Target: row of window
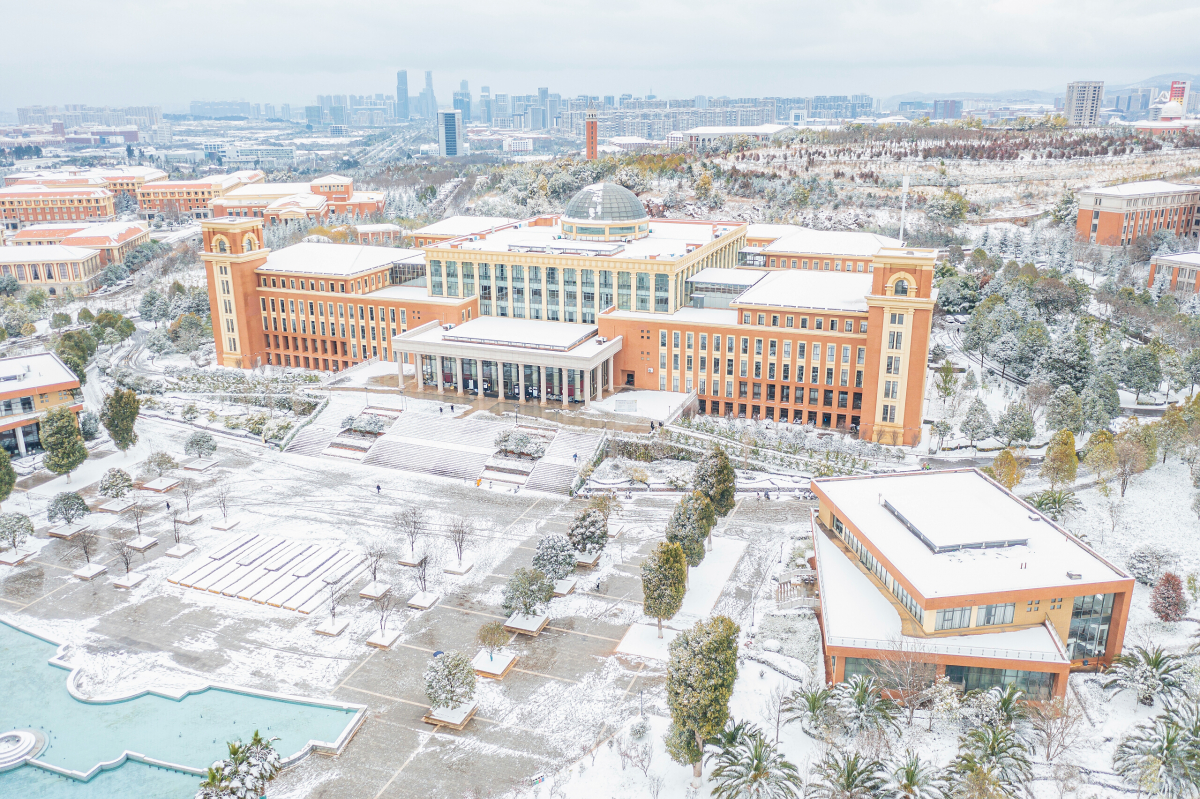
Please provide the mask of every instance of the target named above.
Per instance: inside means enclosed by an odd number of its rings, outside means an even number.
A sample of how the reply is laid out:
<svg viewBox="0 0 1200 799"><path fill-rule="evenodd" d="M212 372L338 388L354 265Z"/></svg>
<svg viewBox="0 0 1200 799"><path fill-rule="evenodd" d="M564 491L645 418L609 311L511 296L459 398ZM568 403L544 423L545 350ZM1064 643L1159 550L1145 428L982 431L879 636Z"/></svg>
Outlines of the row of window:
<svg viewBox="0 0 1200 799"><path fill-rule="evenodd" d="M846 261L845 266L845 272L864 272L873 273L873 265L862 262L856 262ZM831 271L831 261L812 259L811 264L811 269L822 271ZM810 269L810 260L804 259L790 258L790 268ZM843 271L843 264L841 260L833 260L832 265L832 271ZM788 268L788 258L778 257L778 268ZM772 268L777 267L777 257L770 257L769 262Z"/></svg>
<svg viewBox="0 0 1200 799"><path fill-rule="evenodd" d="M30 264L0 265L0 269L5 276L13 275L20 281L80 281L82 278L79 264L69 264L61 263L57 264L57 276L55 264L47 263L42 265ZM83 277L88 277L95 273L98 264L98 258L85 261L85 268L91 266Z"/></svg>
<svg viewBox="0 0 1200 799"><path fill-rule="evenodd" d="M978 612L975 616L975 626L990 626L1012 624L1015 616L1015 603L1001 603L982 606L978 606ZM975 608L970 606L956 608L941 609L936 612L935 627L936 631L967 628L972 626L972 616Z"/></svg>
<svg viewBox="0 0 1200 799"><path fill-rule="evenodd" d="M791 403L791 386L784 385L766 384L765 402ZM834 391L811 388L808 392L808 405L834 407ZM737 397L764 400L763 384L739 381ZM837 407L843 409L850 407L855 410L861 410L862 392L853 392L853 404L849 405L850 391L837 391ZM703 378L697 381L696 388L698 395L705 396L710 395L708 381ZM794 395L796 405L805 405L805 391L801 388L797 388ZM711 383L711 395L717 397L721 396L721 381L714 379ZM733 381L726 381L724 397L734 398ZM672 377L672 391L680 392L679 377ZM682 389L687 392L692 391L692 381L689 377ZM660 390L666 390L666 376L660 376Z"/></svg>
<svg viewBox="0 0 1200 799"><path fill-rule="evenodd" d="M849 416L849 428L847 428L847 414L836 414L836 421L833 412L819 412L815 410L807 410L807 424L827 428L834 428L844 431L857 429L861 419L858 415ZM735 413L735 403L725 401L723 412L721 402L715 399L708 401L702 398L698 400L700 414L705 415L733 417ZM764 407L755 404L749 406L749 417L758 420L763 412L767 420L775 421L776 407L768 405ZM736 403L736 418L747 418L748 407L746 403ZM793 415L795 424L805 424L805 410L795 409ZM789 408L778 408L778 420L785 423L789 421Z"/></svg>
<svg viewBox="0 0 1200 799"><path fill-rule="evenodd" d="M896 598L917 620L919 624L923 625L924 613L923 609L901 584L899 584L887 570L857 538L839 518L833 515L832 519L835 531L855 553L863 564L872 572Z"/></svg>
<svg viewBox="0 0 1200 799"><path fill-rule="evenodd" d="M370 275L360 279L349 281L350 287L349 293L360 293L383 288L387 285L382 273ZM269 278L261 276L261 287L268 287L297 290L297 280L293 278ZM298 290L302 290L326 292L326 281L300 279ZM328 293L348 293L345 281L337 282L330 280L328 286Z"/></svg>
<svg viewBox="0 0 1200 799"><path fill-rule="evenodd" d="M765 346L768 357L775 358L781 349L783 358L790 358L793 344L796 348L796 357L802 360L806 358L806 342L786 340L781 343L774 339L754 338L754 355L759 356L763 355ZM738 344L741 355L749 355L751 338L747 337L736 337L731 335L725 337L725 352L733 355ZM715 333L712 337L712 352L717 353L722 352L722 336ZM826 361L836 361L837 344L827 343ZM709 335L701 333L699 337L699 352L708 352ZM812 360L821 360L822 347L820 342L812 342ZM671 335L671 349L680 349L681 336L679 331L673 331ZM841 345L842 363L850 363L851 345ZM667 347L668 337L666 330L659 330L659 347ZM865 363L865 347L857 347L857 363L861 364ZM693 349L693 333L689 332L686 336L686 350Z"/></svg>

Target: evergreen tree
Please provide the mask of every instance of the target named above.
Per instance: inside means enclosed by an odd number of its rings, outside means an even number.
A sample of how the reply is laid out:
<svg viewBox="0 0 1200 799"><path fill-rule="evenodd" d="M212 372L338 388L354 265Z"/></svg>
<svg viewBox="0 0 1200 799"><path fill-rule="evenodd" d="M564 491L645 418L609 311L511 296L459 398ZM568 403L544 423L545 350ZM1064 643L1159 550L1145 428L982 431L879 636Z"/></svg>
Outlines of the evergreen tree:
<svg viewBox="0 0 1200 799"><path fill-rule="evenodd" d="M1074 436L1070 430L1059 430L1052 437L1047 448L1046 456L1039 474L1050 483L1053 489L1057 489L1061 486L1073 483L1076 479L1078 464Z"/></svg>
<svg viewBox="0 0 1200 799"><path fill-rule="evenodd" d="M99 485L99 492L102 496L113 499L123 498L133 487L133 482L128 473L116 468L108 470L102 478Z"/></svg>
<svg viewBox="0 0 1200 799"><path fill-rule="evenodd" d="M27 515L17 513L1 513L0 518L0 542L14 550L20 547L34 532L33 524Z"/></svg>
<svg viewBox="0 0 1200 799"><path fill-rule="evenodd" d="M685 554L689 566L698 566L705 557L705 541L715 523L715 515L707 496L698 490L682 497L672 513L666 528L666 540L679 545Z"/></svg>
<svg viewBox="0 0 1200 799"><path fill-rule="evenodd" d="M211 434L202 431L198 431L191 434L184 444L184 453L199 458L207 458L215 452L216 444Z"/></svg>
<svg viewBox="0 0 1200 799"><path fill-rule="evenodd" d="M1004 441L1006 447L1011 447L1016 442L1027 442L1033 439L1036 434L1035 424L1031 413L1024 403L1014 402L1009 404L1001 415L996 424L995 434L997 438Z"/></svg>
<svg viewBox="0 0 1200 799"><path fill-rule="evenodd" d="M77 492L61 492L56 495L48 505L47 516L49 522L60 521L64 524L69 525L91 512L84 499Z"/></svg>
<svg viewBox="0 0 1200 799"><path fill-rule="evenodd" d="M697 489L707 497L717 515L724 516L734 507L735 501L736 475L728 456L723 447L717 446L703 457L699 463L695 472L694 481Z"/></svg>
<svg viewBox="0 0 1200 799"><path fill-rule="evenodd" d="M1151 392L1157 390L1162 380L1162 372L1157 355L1148 347L1133 347L1126 351L1124 356L1122 382L1128 390L1135 390L1135 401L1139 399L1142 392Z"/></svg>
<svg viewBox="0 0 1200 799"><path fill-rule="evenodd" d="M1005 448L994 460L992 465L982 470L1011 492L1019 482L1020 483L1026 472L1027 461L1023 458L1016 457L1012 450Z"/></svg>
<svg viewBox="0 0 1200 799"><path fill-rule="evenodd" d="M1020 349L1020 341L1014 333L1007 332L994 342L991 348L991 353L994 360L1002 365L1001 379L1005 378L1007 369L1018 361Z"/></svg>
<svg viewBox="0 0 1200 799"><path fill-rule="evenodd" d="M994 424L989 412L981 399L975 396L965 413L964 419L960 426L961 431L969 440L974 448L977 441L985 439L994 434Z"/></svg>
<svg viewBox="0 0 1200 799"><path fill-rule="evenodd" d="M1200 347L1188 353L1183 363L1186 377L1189 382L1189 395L1194 393L1197 382L1200 382Z"/></svg>
<svg viewBox="0 0 1200 799"><path fill-rule="evenodd" d="M69 483L71 472L86 460L88 454L77 424L75 416L68 405L60 405L47 413L40 424L40 441L46 452L44 464L47 469L56 474L66 474Z"/></svg>
<svg viewBox="0 0 1200 799"><path fill-rule="evenodd" d="M1109 420L1116 418L1121 415L1121 407L1117 380L1108 374L1096 374L1088 387L1094 392Z"/></svg>
<svg viewBox="0 0 1200 799"><path fill-rule="evenodd" d="M574 572L576 567L576 557L575 550L568 538L560 534L550 534L540 539L532 562L533 568L544 573L551 582L564 579Z"/></svg>
<svg viewBox="0 0 1200 799"><path fill-rule="evenodd" d="M114 393L105 398L101 412L101 421L118 449L124 452L138 441L134 426L140 407L140 402L135 392L128 389L117 388Z"/></svg>
<svg viewBox="0 0 1200 799"><path fill-rule="evenodd" d="M697 786L702 774L700 757L706 740L722 732L729 715L729 702L737 676L739 626L727 617L719 615L696 623L691 629L681 632L670 644L667 671L667 702L673 724L681 733L694 739L695 749L686 753L695 759L681 760L679 752L672 752L672 757L682 764L692 763L694 782Z"/></svg>
<svg viewBox="0 0 1200 799"><path fill-rule="evenodd" d="M576 551L590 555L602 552L606 545L608 540L607 524L602 513L594 509L586 509L573 519L568 535L569 541Z"/></svg>
<svg viewBox="0 0 1200 799"><path fill-rule="evenodd" d="M11 458L7 450L0 446L0 503L7 500L10 496L16 482L17 476L11 462Z"/></svg>
<svg viewBox="0 0 1200 799"><path fill-rule="evenodd" d="M973 367L968 367L964 376L962 383L962 387L964 391L973 392L979 388L979 382Z"/></svg>
<svg viewBox="0 0 1200 799"><path fill-rule="evenodd" d="M424 673L425 692L433 710L458 708L470 702L475 694L477 677L471 659L465 655L456 651L448 651L435 656Z"/></svg>
<svg viewBox="0 0 1200 799"><path fill-rule="evenodd" d="M1100 375L1106 375L1119 382L1123 374L1123 352L1120 340L1114 337L1107 340L1101 348L1095 362L1095 374Z"/></svg>
<svg viewBox="0 0 1200 799"><path fill-rule="evenodd" d="M1087 385L1094 367L1089 344L1081 328L1063 335L1054 341L1049 351L1040 365L1054 386L1069 385L1076 393L1081 392Z"/></svg>
<svg viewBox="0 0 1200 799"><path fill-rule="evenodd" d="M1151 609L1162 621L1171 622L1177 622L1183 619L1188 609L1188 602L1183 590L1182 582L1178 576L1171 572L1165 572L1156 584L1153 590L1151 600Z"/></svg>
<svg viewBox="0 0 1200 799"><path fill-rule="evenodd" d="M546 580L546 575L535 569L517 568L504 588L502 607L508 613L513 614L517 613L527 616L538 616L553 594L553 585Z"/></svg>
<svg viewBox="0 0 1200 799"><path fill-rule="evenodd" d="M1047 406L1046 425L1052 429L1067 429L1077 433L1083 430L1083 411L1082 404L1070 385L1064 384L1059 386L1051 397Z"/></svg>
<svg viewBox="0 0 1200 799"><path fill-rule="evenodd" d="M641 571L643 594L643 613L657 619L658 637L662 638L662 620L674 616L681 606L686 589L687 565L683 550L677 543L660 542L642 564Z"/></svg>

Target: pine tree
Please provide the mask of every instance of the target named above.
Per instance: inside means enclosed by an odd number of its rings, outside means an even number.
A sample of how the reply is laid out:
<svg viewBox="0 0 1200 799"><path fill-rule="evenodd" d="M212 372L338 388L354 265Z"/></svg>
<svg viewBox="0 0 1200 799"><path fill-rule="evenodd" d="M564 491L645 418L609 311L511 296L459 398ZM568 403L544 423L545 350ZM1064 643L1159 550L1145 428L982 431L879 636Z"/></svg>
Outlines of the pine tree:
<svg viewBox="0 0 1200 799"><path fill-rule="evenodd" d="M11 458L7 450L0 446L0 504L9 498L16 482L17 476L11 462Z"/></svg>
<svg viewBox="0 0 1200 799"><path fill-rule="evenodd" d="M576 556L574 548L568 538L560 534L550 534L540 539L532 562L533 568L544 573L552 583L564 579L576 570Z"/></svg>
<svg viewBox="0 0 1200 799"><path fill-rule="evenodd" d="M425 692L433 710L458 708L470 702L475 694L477 677L471 659L465 655L456 651L448 651L434 657L424 673Z"/></svg>
<svg viewBox="0 0 1200 799"><path fill-rule="evenodd" d="M1068 430L1060 430L1051 437L1039 475L1050 483L1053 489L1057 489L1061 486L1073 483L1076 478L1078 466L1074 435Z"/></svg>
<svg viewBox="0 0 1200 799"><path fill-rule="evenodd" d="M75 415L67 405L61 405L49 411L42 421L40 427L40 441L46 452L44 463L45 467L55 474L66 474L69 483L71 472L86 460L88 454L78 427Z"/></svg>
<svg viewBox="0 0 1200 799"><path fill-rule="evenodd" d="M1055 386L1068 385L1077 393L1082 391L1087 385L1094 367L1089 344L1081 328L1073 332L1059 336L1053 343L1042 364L1050 379L1051 384Z"/></svg>
<svg viewBox="0 0 1200 799"><path fill-rule="evenodd" d="M670 643L667 673L667 702L673 725L684 735L694 738L695 748L686 752L692 759L680 760L681 752L673 751L671 756L682 764L692 763L694 783L698 784L702 774L699 753L703 752L705 741L721 732L729 716L729 702L737 677L738 637L741 629L729 618L719 615L696 623L691 629L682 632Z"/></svg>
<svg viewBox="0 0 1200 799"><path fill-rule="evenodd" d="M61 492L52 499L47 508L47 517L50 522L60 521L64 524L71 525L75 520L88 514L90 510L84 499L77 492Z"/></svg>
<svg viewBox="0 0 1200 799"><path fill-rule="evenodd" d="M607 524L603 515L596 509L584 509L573 521L568 536L571 545L579 552L589 555L594 555L604 550L608 540Z"/></svg>
<svg viewBox="0 0 1200 799"><path fill-rule="evenodd" d="M657 618L658 637L662 638L662 620L674 616L681 606L686 589L687 565L683 550L677 543L660 542L642 564L641 574L644 599L643 610L645 615Z"/></svg>
<svg viewBox="0 0 1200 799"><path fill-rule="evenodd" d="M734 507L735 501L736 475L728 456L723 447L717 446L702 458L695 471L694 482L697 489L707 497L717 515L724 516Z"/></svg>
<svg viewBox="0 0 1200 799"><path fill-rule="evenodd" d="M135 392L128 389L117 388L114 393L105 398L101 413L101 420L117 448L124 452L137 443L138 439L134 426L140 407L140 402Z"/></svg>
<svg viewBox="0 0 1200 799"><path fill-rule="evenodd" d="M211 434L202 431L198 431L191 434L186 441L184 445L184 453L199 458L207 458L215 452L216 444Z"/></svg>
<svg viewBox="0 0 1200 799"><path fill-rule="evenodd" d="M970 441L973 448L977 441L990 437L994 431L994 424L989 412L980 398L975 397L965 412L964 419L960 426L961 431Z"/></svg>
<svg viewBox="0 0 1200 799"><path fill-rule="evenodd" d="M502 606L507 613L528 616L538 616L552 595L553 585L546 580L546 575L535 569L517 568L504 588Z"/></svg>
<svg viewBox="0 0 1200 799"><path fill-rule="evenodd" d="M1083 410L1081 402L1070 385L1064 384L1059 386L1048 402L1046 421L1047 426L1052 429L1067 429L1077 433L1083 430Z"/></svg>
<svg viewBox="0 0 1200 799"><path fill-rule="evenodd" d="M682 497L672 513L666 528L666 540L680 545L685 555L689 566L698 566L705 558L705 541L715 523L715 515L706 495L698 490Z"/></svg>
<svg viewBox="0 0 1200 799"><path fill-rule="evenodd" d="M1013 402L1006 407L996 424L995 434L999 439L1004 441L1006 447L1011 447L1014 442L1029 442L1036 434L1035 424L1031 413L1025 404L1018 402Z"/></svg>
<svg viewBox="0 0 1200 799"><path fill-rule="evenodd" d="M1157 355L1148 347L1132 347L1124 354L1122 381L1126 388L1135 391L1135 401L1141 398L1139 393L1156 391L1162 380L1162 372Z"/></svg>
<svg viewBox="0 0 1200 799"><path fill-rule="evenodd" d="M1176 622L1182 620L1188 609L1188 602L1183 590L1182 582L1178 576L1171 572L1165 572L1153 589L1151 601L1151 609L1162 620L1168 622Z"/></svg>
<svg viewBox="0 0 1200 799"><path fill-rule="evenodd" d="M116 468L108 470L102 478L99 485L99 492L102 496L112 499L118 499L124 497L133 487L133 482L128 473Z"/></svg>
<svg viewBox="0 0 1200 799"><path fill-rule="evenodd" d="M16 549L35 533L30 518L22 513L0 513L0 543L12 549Z"/></svg>

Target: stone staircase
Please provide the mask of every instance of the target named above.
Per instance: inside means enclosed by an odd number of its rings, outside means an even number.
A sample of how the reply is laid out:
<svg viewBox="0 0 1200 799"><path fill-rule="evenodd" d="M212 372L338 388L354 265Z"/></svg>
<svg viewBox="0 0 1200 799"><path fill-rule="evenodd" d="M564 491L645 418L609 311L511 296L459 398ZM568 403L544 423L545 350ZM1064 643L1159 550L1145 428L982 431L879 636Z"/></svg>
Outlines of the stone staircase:
<svg viewBox="0 0 1200 799"><path fill-rule="evenodd" d="M485 453L449 449L407 441L400 441L385 436L380 439L363 460L364 464L460 479L475 480L488 460L489 455Z"/></svg>

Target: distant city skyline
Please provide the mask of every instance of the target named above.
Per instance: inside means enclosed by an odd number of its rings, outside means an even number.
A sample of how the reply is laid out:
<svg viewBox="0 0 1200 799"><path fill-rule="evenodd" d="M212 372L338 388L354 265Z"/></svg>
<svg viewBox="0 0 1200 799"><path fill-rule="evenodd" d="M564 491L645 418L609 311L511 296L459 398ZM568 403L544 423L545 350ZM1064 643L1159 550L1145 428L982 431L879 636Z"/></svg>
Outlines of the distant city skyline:
<svg viewBox="0 0 1200 799"><path fill-rule="evenodd" d="M410 71L409 92L424 84L422 72L433 71L435 93L444 108L463 79L501 93L532 93L544 86L564 96L618 94L680 98L695 96L797 96L867 93L880 98L911 92L971 95L1021 91L1062 92L1070 81L1102 80L1109 84L1129 84L1159 74L1195 71L1194 49L1188 37L1164 35L1164 30L1193 30L1200 17L1195 4L1171 3L1150 10L1113 3L1101 8L1069 1L981 7L937 1L898 6L872 0L836 7L822 3L769 3L731 9L713 1L533 7L521 13L472 0L454 6L453 46L432 31L444 30L449 14L437 6L397 7L347 0L333 14L325 4L268 2L247 6L227 0L191 4L185 0L147 14L145 5L124 0L105 6L66 0L57 5L49 28L44 7L26 3L8 11L9 31L40 31L38 36L11 36L0 54L0 69L11 78L0 86L0 110L33 104L160 105L168 112L182 111L192 99L308 104L320 93L395 93L397 69ZM238 36L204 21L236 17ZM350 46L322 47L320 41L336 41ZM194 25L179 24L195 11Z"/></svg>

